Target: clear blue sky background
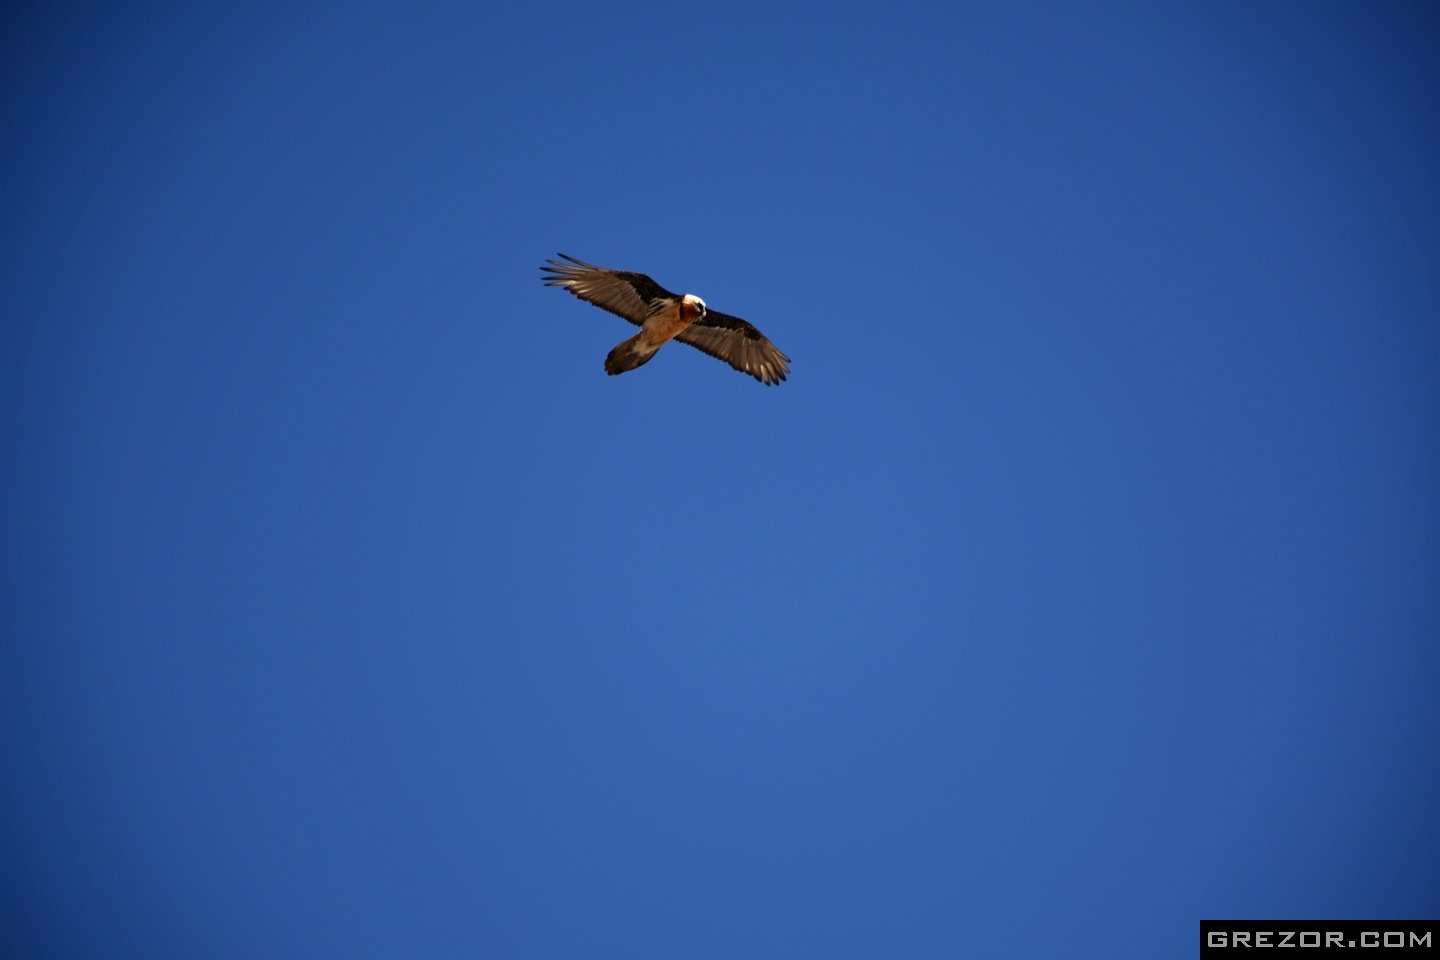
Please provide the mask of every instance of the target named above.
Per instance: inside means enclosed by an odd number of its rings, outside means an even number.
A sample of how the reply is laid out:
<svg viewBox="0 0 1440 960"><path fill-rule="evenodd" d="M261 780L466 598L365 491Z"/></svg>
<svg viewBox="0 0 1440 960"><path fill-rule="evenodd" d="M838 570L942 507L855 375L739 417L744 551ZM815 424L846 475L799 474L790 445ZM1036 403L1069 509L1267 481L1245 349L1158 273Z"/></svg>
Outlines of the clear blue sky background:
<svg viewBox="0 0 1440 960"><path fill-rule="evenodd" d="M1433 4L394 4L36 4L4 14L3 577L9 838L8 955L58 958L1192 957L1199 917L1432 917L1440 900L1440 513L1440 13ZM769 390L678 344L637 373L607 379L600 361L632 327L541 284L537 266L557 251L651 276L753 321L795 360L790 382Z"/></svg>

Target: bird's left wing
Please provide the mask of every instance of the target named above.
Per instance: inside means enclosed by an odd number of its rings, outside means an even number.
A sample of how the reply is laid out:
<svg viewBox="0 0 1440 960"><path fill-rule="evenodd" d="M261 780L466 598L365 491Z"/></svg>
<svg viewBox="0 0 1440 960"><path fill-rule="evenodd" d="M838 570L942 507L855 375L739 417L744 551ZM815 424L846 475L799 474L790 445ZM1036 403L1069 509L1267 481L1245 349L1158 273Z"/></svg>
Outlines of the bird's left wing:
<svg viewBox="0 0 1440 960"><path fill-rule="evenodd" d="M677 335L677 339L731 365L734 369L752 376L766 385L773 385L785 380L789 371L788 363L790 359L752 325L743 319L711 310Z"/></svg>
<svg viewBox="0 0 1440 960"><path fill-rule="evenodd" d="M564 254L559 254L563 261L550 260L540 269L546 273L543 283L565 289L577 297L624 318L637 325L641 325L658 301L674 301L676 296L660 286L648 276L634 272L610 270L580 261Z"/></svg>

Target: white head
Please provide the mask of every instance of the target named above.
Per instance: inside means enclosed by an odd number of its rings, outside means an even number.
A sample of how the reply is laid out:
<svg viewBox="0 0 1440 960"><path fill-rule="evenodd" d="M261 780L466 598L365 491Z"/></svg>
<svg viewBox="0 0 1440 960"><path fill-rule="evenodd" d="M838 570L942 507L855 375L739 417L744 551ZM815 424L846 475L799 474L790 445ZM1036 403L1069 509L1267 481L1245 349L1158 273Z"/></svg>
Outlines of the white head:
<svg viewBox="0 0 1440 960"><path fill-rule="evenodd" d="M705 302L700 298L692 294L685 294L682 298L682 302L688 305L692 305L699 308L699 313L702 317L706 313L707 309Z"/></svg>

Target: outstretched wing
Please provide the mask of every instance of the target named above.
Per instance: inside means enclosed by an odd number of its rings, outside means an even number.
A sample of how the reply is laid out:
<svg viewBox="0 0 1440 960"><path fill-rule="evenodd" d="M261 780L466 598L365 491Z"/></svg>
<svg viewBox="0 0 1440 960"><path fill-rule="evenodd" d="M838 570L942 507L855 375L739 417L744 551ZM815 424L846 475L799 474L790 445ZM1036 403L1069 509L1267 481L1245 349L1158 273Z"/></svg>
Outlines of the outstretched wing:
<svg viewBox="0 0 1440 960"><path fill-rule="evenodd" d="M752 376L768 386L785 380L789 371L789 358L751 324L740 318L711 310L677 335L677 339L731 365L734 369Z"/></svg>
<svg viewBox="0 0 1440 960"><path fill-rule="evenodd" d="M561 287L579 298L624 318L637 325L642 324L657 302L677 299L676 295L667 291L646 275L633 272L610 270L589 264L561 253L562 260L549 260L541 269L546 275L543 282L547 285Z"/></svg>

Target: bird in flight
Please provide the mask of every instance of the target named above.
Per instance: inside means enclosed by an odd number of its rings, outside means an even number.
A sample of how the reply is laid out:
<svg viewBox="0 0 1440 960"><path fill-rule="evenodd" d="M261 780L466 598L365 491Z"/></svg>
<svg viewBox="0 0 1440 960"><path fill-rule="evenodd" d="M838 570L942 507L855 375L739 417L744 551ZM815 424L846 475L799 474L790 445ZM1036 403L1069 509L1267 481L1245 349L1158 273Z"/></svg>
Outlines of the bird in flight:
<svg viewBox="0 0 1440 960"><path fill-rule="evenodd" d="M689 344L770 386L787 379L789 358L751 324L740 318L708 309L704 301L693 294L675 295L642 273L604 269L559 253L561 260L549 260L541 267L546 285L564 288L577 297L628 320L641 328L639 333L616 346L605 359L605 371L614 376L646 364L665 343L673 339Z"/></svg>

